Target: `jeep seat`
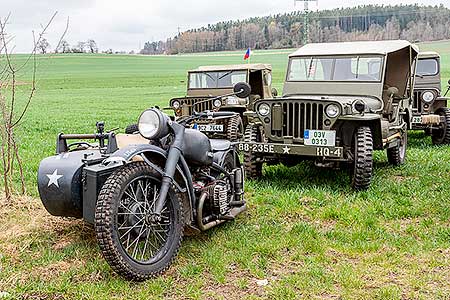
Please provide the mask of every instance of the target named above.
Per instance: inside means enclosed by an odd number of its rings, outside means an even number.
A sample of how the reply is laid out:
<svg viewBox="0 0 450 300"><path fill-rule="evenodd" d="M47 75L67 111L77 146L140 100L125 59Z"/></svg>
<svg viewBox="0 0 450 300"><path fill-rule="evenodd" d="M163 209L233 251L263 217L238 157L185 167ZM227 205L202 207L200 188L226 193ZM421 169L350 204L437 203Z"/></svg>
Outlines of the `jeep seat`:
<svg viewBox="0 0 450 300"><path fill-rule="evenodd" d="M146 139L139 134L117 134L116 137L117 144L119 149L121 149L131 145L148 144L150 143L150 141Z"/></svg>

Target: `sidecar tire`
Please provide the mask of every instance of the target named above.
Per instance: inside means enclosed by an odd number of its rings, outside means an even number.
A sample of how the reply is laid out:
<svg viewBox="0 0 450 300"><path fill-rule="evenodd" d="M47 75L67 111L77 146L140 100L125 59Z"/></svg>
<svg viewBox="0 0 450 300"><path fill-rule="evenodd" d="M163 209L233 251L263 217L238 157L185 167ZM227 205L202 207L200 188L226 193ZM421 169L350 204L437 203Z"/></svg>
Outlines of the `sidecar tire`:
<svg viewBox="0 0 450 300"><path fill-rule="evenodd" d="M127 126L125 130L125 134L134 134L138 132L139 132L138 124L132 124L128 126Z"/></svg>
<svg viewBox="0 0 450 300"><path fill-rule="evenodd" d="M119 223L119 205L125 205L121 202L128 187L132 185L135 180L139 184L139 178L150 178L160 182L162 176L151 167L143 162L137 162L126 165L117 170L107 179L100 192L97 203L95 217L95 228L97 240L104 258L115 272L127 280L139 282L158 276L168 269L176 257L182 242L184 225L183 210L182 202L173 189L169 190L166 206L173 224L169 224L170 229L167 232L167 236L156 254L151 253L151 259L144 262L137 260L133 258L120 240ZM138 240L143 232L146 232L148 241L150 229L148 227L141 232L137 238ZM131 225L134 226L146 218L145 216L141 221ZM145 253L145 247L142 253ZM143 224L140 228L144 228Z"/></svg>

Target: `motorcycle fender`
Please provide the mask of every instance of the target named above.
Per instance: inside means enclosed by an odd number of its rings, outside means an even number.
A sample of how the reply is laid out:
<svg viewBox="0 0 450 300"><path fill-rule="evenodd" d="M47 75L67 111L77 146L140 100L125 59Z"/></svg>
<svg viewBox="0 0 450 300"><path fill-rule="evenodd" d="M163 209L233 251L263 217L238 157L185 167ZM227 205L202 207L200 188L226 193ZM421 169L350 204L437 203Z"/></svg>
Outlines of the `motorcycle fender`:
<svg viewBox="0 0 450 300"><path fill-rule="evenodd" d="M227 155L230 153L232 154L236 161L238 166L240 165L240 161L237 153L234 149L230 149L226 151L219 151L214 153L213 161L219 165L222 166Z"/></svg>
<svg viewBox="0 0 450 300"><path fill-rule="evenodd" d="M148 144L142 144L138 145L131 145L114 152L109 158L104 161L104 164L111 165L109 164L122 165L134 161L144 160L148 164L163 176L165 164L168 156L168 152L156 146ZM195 196L193 188L192 179L188 166L183 157L181 155L175 176L174 181L175 188L180 192L184 194L187 192L189 199L188 203L190 207L188 208L191 213L191 221L195 217L192 215L195 211Z"/></svg>

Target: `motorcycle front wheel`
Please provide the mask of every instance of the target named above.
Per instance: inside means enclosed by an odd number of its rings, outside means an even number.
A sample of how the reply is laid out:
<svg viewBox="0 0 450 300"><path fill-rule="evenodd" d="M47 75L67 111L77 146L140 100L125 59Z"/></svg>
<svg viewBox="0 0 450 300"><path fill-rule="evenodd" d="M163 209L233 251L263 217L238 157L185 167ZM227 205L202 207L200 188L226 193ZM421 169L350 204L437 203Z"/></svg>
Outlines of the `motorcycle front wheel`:
<svg viewBox="0 0 450 300"><path fill-rule="evenodd" d="M95 217L95 226L96 236L103 256L114 271L128 280L135 281L143 281L159 275L169 268L177 254L180 247L183 235L183 214L182 203L176 193L171 189L168 194L166 203L159 218L152 213L159 195L162 178L160 174L144 162L129 164L115 171L107 180L102 188L97 201Z"/></svg>

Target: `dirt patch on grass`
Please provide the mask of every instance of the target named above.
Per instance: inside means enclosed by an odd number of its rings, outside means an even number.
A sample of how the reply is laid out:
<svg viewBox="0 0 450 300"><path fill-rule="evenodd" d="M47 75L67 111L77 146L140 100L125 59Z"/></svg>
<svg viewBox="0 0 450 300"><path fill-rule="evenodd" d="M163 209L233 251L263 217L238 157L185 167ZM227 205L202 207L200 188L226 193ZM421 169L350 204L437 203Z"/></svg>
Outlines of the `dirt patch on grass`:
<svg viewBox="0 0 450 300"><path fill-rule="evenodd" d="M57 278L70 270L75 270L81 267L85 262L81 260L67 260L61 261L49 264L50 265L41 266L34 268L30 275L31 278L38 278L43 281L49 282Z"/></svg>
<svg viewBox="0 0 450 300"><path fill-rule="evenodd" d="M224 283L218 283L208 275L205 276L209 278L204 285L204 291L205 295L204 299L212 300L218 299L237 300L245 298L247 296L251 296L262 297L266 295L266 289L272 282L271 280L264 278L256 278L248 271L240 269L233 265L232 265Z"/></svg>
<svg viewBox="0 0 450 300"><path fill-rule="evenodd" d="M28 197L17 197L8 202L4 198L0 200L0 241L0 254L6 258L9 263L4 266L11 274L11 280L8 280L9 285L14 285L20 282L24 283L34 278L46 281L50 281L58 277L67 271L76 269L82 266L86 261L87 257L68 258L61 261L50 262L44 265L29 265L33 259L35 261L41 259L43 253L42 249L51 247L52 251L56 254L63 251L72 244L91 243L95 244L95 237L91 228L79 220L54 217L48 214L40 202L41 201ZM11 270L16 270L13 274ZM24 259L29 261L23 262Z"/></svg>

